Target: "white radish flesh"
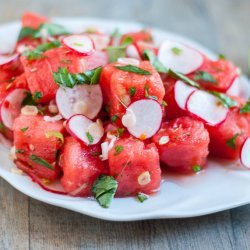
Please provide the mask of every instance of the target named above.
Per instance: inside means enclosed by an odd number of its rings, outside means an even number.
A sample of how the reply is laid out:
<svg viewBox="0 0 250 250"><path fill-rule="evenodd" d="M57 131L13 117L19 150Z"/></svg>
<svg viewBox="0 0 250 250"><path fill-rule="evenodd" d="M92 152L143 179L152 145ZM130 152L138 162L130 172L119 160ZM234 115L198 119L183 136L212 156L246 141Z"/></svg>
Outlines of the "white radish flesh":
<svg viewBox="0 0 250 250"><path fill-rule="evenodd" d="M197 89L186 84L182 81L181 82L180 80L176 82L174 89L175 100L177 104L181 109L185 110L186 108L186 103L190 94L196 90L198 90Z"/></svg>
<svg viewBox="0 0 250 250"><path fill-rule="evenodd" d="M17 59L18 55L19 54L15 54L11 55L0 55L0 66L6 65L7 64Z"/></svg>
<svg viewBox="0 0 250 250"><path fill-rule="evenodd" d="M227 94L232 96L236 96L244 99L248 99L250 95L250 83L247 77L243 76L238 76L240 77L236 77L235 79L228 90L227 89Z"/></svg>
<svg viewBox="0 0 250 250"><path fill-rule="evenodd" d="M135 45L131 44L127 46L126 49L126 56L132 58L134 58L140 60L141 58L139 53Z"/></svg>
<svg viewBox="0 0 250 250"><path fill-rule="evenodd" d="M83 55L89 55L93 53L95 49L94 46L94 44L90 37L89 37L85 35L71 35L73 36L68 36L63 39L63 42L66 46L75 51L82 54Z"/></svg>
<svg viewBox="0 0 250 250"><path fill-rule="evenodd" d="M177 42L166 40L161 44L158 54L158 58L165 67L184 74L188 74L198 69L202 64L204 60L204 57L197 51L196 50Z"/></svg>
<svg viewBox="0 0 250 250"><path fill-rule="evenodd" d="M144 139L146 139L152 137L159 129L161 125L162 119L162 112L161 105L157 102L151 99L145 99L134 102L127 109L126 114L123 116L131 116L132 113L135 118L135 120L133 120L127 128L130 133L131 134L137 138Z"/></svg>
<svg viewBox="0 0 250 250"><path fill-rule="evenodd" d="M250 138L247 138L243 144L240 154L240 159L243 166L249 169L250 169Z"/></svg>
<svg viewBox="0 0 250 250"><path fill-rule="evenodd" d="M23 89L19 88L21 89L16 89L12 91L6 96L1 105L0 112L1 119L3 123L8 129L12 129L15 118L19 116L21 112L21 105L24 99L27 95L26 96L27 90L25 89Z"/></svg>
<svg viewBox="0 0 250 250"><path fill-rule="evenodd" d="M96 50L102 50L109 46L110 42L110 36L103 34L89 34L88 36L91 38L94 43L94 47L95 45Z"/></svg>
<svg viewBox="0 0 250 250"><path fill-rule="evenodd" d="M138 67L140 65L140 61L138 59L126 57L127 58L118 58L117 62L121 64L128 65L132 65Z"/></svg>
<svg viewBox="0 0 250 250"><path fill-rule="evenodd" d="M104 133L104 132L103 128L100 127L100 131L101 129L103 132L98 135L100 136L94 136L90 134L89 128L95 124L95 123L86 117L82 115L74 115L67 121L67 125L66 126L68 131L71 135L77 139L82 141L83 142L87 145L93 145L98 143L102 137ZM90 137L92 138L90 140L89 136Z"/></svg>
<svg viewBox="0 0 250 250"><path fill-rule="evenodd" d="M82 114L91 119L95 118L101 109L103 103L103 99L101 89L99 85L90 85L84 84L86 85L78 85L73 88L58 88L56 95L56 101L58 109L61 115L66 119L70 118L73 114Z"/></svg>
<svg viewBox="0 0 250 250"><path fill-rule="evenodd" d="M190 113L199 118L210 125L213 126L217 125L223 122L226 118L228 113L228 109L222 106L217 97L213 96L213 95L206 92L204 91L198 90L193 92L190 96L187 101L187 109Z"/></svg>

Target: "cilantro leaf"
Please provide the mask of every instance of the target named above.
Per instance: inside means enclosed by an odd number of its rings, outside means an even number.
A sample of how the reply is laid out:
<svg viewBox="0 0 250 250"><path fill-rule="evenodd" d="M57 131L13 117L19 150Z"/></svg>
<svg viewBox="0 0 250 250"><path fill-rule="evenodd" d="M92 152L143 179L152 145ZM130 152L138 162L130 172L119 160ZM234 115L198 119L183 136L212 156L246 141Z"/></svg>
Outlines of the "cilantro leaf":
<svg viewBox="0 0 250 250"><path fill-rule="evenodd" d="M181 73L173 71L172 69L169 69L168 73L168 77L169 76L175 79L181 80L187 84L194 87L199 88L200 88L200 85L196 82L187 77Z"/></svg>
<svg viewBox="0 0 250 250"><path fill-rule="evenodd" d="M31 160L36 163L38 163L38 164L43 166L49 169L54 170L54 168L50 163L43 159L35 155L32 155L28 158Z"/></svg>
<svg viewBox="0 0 250 250"><path fill-rule="evenodd" d="M210 83L218 84L217 80L209 73L204 71L196 71L194 76L194 80L197 81L201 80L202 81Z"/></svg>
<svg viewBox="0 0 250 250"><path fill-rule="evenodd" d="M72 88L76 85L89 84L89 85L96 84L99 82L100 75L102 70L102 67L99 67L92 70L87 71L83 73L75 74L68 72L67 68L59 68L57 72L53 72L53 76L56 83L60 86L65 87Z"/></svg>
<svg viewBox="0 0 250 250"><path fill-rule="evenodd" d="M238 102L234 100L225 94L217 92L218 91L211 91L210 93L217 97L220 101L223 106L227 108L229 108L236 107L238 104Z"/></svg>
<svg viewBox="0 0 250 250"><path fill-rule="evenodd" d="M236 141L237 137L241 134L240 133L236 133L234 136L226 141L226 145L231 148L235 150L236 148Z"/></svg>
<svg viewBox="0 0 250 250"><path fill-rule="evenodd" d="M92 192L95 198L102 207L106 208L110 207L112 201L116 192L118 186L118 182L111 176L104 175L100 175L99 177L94 183L91 189Z"/></svg>
<svg viewBox="0 0 250 250"><path fill-rule="evenodd" d="M153 51L149 50L144 50L142 55L144 59L147 59L156 70L161 73L167 73L168 71L166 67L159 61L157 57L154 53Z"/></svg>
<svg viewBox="0 0 250 250"><path fill-rule="evenodd" d="M133 65L127 65L123 66L113 66L123 71L130 72L137 74L144 75L151 75L151 72L148 71L141 68L137 67Z"/></svg>

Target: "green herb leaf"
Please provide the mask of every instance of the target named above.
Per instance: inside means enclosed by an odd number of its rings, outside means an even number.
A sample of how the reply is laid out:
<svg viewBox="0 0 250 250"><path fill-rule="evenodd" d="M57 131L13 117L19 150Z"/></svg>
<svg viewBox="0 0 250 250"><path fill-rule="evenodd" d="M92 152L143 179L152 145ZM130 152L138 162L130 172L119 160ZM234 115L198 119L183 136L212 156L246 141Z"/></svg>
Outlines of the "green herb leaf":
<svg viewBox="0 0 250 250"><path fill-rule="evenodd" d="M180 55L182 52L182 50L181 49L177 47L174 47L170 50L176 55Z"/></svg>
<svg viewBox="0 0 250 250"><path fill-rule="evenodd" d="M139 192L137 195L137 199L142 203L149 198L149 196L143 193Z"/></svg>
<svg viewBox="0 0 250 250"><path fill-rule="evenodd" d="M92 70L87 71L83 73L76 74L70 73L68 72L67 68L59 68L58 71L53 73L53 76L56 83L60 86L65 87L72 88L76 85L88 84L90 85L97 84L99 81L100 76L102 69L102 67L99 67Z"/></svg>
<svg viewBox="0 0 250 250"><path fill-rule="evenodd" d="M152 99L157 101L159 99L155 96L151 95L149 95L149 86L147 85L145 85L145 97L148 98Z"/></svg>
<svg viewBox="0 0 250 250"><path fill-rule="evenodd" d="M115 148L115 154L114 155L116 156L120 154L124 149L124 147L120 145L116 145Z"/></svg>
<svg viewBox="0 0 250 250"><path fill-rule="evenodd" d="M240 109L240 114L249 113L250 113L250 100L248 100L246 104Z"/></svg>
<svg viewBox="0 0 250 250"><path fill-rule="evenodd" d="M106 208L110 207L112 201L116 192L118 186L118 182L111 176L103 175L101 175L94 183L91 189L93 194L95 198L102 207Z"/></svg>
<svg viewBox="0 0 250 250"><path fill-rule="evenodd" d="M135 94L136 92L136 87L132 87L130 88L129 89L129 94L132 98Z"/></svg>
<svg viewBox="0 0 250 250"><path fill-rule="evenodd" d="M34 60L44 58L44 57L42 53L48 50L62 46L60 45L62 44L58 41L55 40L48 43L45 43L38 46L33 50L26 51L22 53L22 55L27 57L28 60Z"/></svg>
<svg viewBox="0 0 250 250"><path fill-rule="evenodd" d="M201 71L196 71L194 76L194 80L197 81L201 80L202 81L210 83L218 84L217 80L213 77L214 76L208 73L209 72Z"/></svg>
<svg viewBox="0 0 250 250"><path fill-rule="evenodd" d="M237 137L241 134L237 133L234 135L234 136L226 141L226 145L231 148L235 150L236 148L236 141Z"/></svg>
<svg viewBox="0 0 250 250"><path fill-rule="evenodd" d="M43 95L42 92L34 92L34 93L33 95L34 99L38 100L42 98Z"/></svg>
<svg viewBox="0 0 250 250"><path fill-rule="evenodd" d="M167 102L163 100L161 105L164 107L168 106L167 105Z"/></svg>
<svg viewBox="0 0 250 250"><path fill-rule="evenodd" d="M30 38L34 37L34 36L37 32L37 30L35 29L33 29L29 27L23 27L20 32L18 38L18 40L20 40L26 37L32 37Z"/></svg>
<svg viewBox="0 0 250 250"><path fill-rule="evenodd" d="M117 122L115 121L120 117L116 115L112 115L114 116L111 116L111 122L113 123Z"/></svg>
<svg viewBox="0 0 250 250"><path fill-rule="evenodd" d="M1 121L0 124L0 131L3 133L5 133L7 129L3 123Z"/></svg>
<svg viewBox="0 0 250 250"><path fill-rule="evenodd" d="M120 37L121 35L121 34L118 28L114 29L115 30L111 33L111 37Z"/></svg>
<svg viewBox="0 0 250 250"><path fill-rule="evenodd" d="M54 137L60 140L61 140L62 143L64 143L64 138L63 134L57 131L47 131L49 132L45 132L45 137L48 138Z"/></svg>
<svg viewBox="0 0 250 250"><path fill-rule="evenodd" d="M210 93L217 97L220 101L223 106L227 108L237 107L236 106L238 105L237 101L234 100L225 94L214 91L211 91Z"/></svg>
<svg viewBox="0 0 250 250"><path fill-rule="evenodd" d="M154 53L153 51L149 50L144 50L142 55L144 59L149 60L149 61L151 64L158 72L163 73L167 73L168 71L166 67L159 61L157 57Z"/></svg>
<svg viewBox="0 0 250 250"><path fill-rule="evenodd" d="M131 44L133 43L133 38L128 36L129 37L124 37L126 38L122 41L121 46L126 47Z"/></svg>
<svg viewBox="0 0 250 250"><path fill-rule="evenodd" d="M196 174L196 172L200 172L201 170L201 166L197 165L194 165L192 168L192 169Z"/></svg>
<svg viewBox="0 0 250 250"><path fill-rule="evenodd" d="M124 134L125 128L118 128L117 131L117 137L120 137Z"/></svg>
<svg viewBox="0 0 250 250"><path fill-rule="evenodd" d="M27 131L29 127L25 127L21 129L22 132L26 132Z"/></svg>
<svg viewBox="0 0 250 250"><path fill-rule="evenodd" d="M88 139L90 145L91 144L94 142L94 139L92 135L88 132L86 132L86 135Z"/></svg>
<svg viewBox="0 0 250 250"><path fill-rule="evenodd" d="M24 154L25 152L25 150L23 149L16 149L15 152L16 154L21 153L19 154Z"/></svg>
<svg viewBox="0 0 250 250"><path fill-rule="evenodd" d="M43 159L35 155L32 155L28 158L31 160L36 163L38 163L38 164L43 166L49 169L54 170L54 168L50 163Z"/></svg>
<svg viewBox="0 0 250 250"><path fill-rule="evenodd" d="M137 67L133 65L127 65L123 66L113 66L123 71L130 72L137 74L144 75L151 75L151 72L148 71L141 68Z"/></svg>
<svg viewBox="0 0 250 250"><path fill-rule="evenodd" d="M168 77L169 76L175 79L181 80L187 84L194 87L199 88L200 88L200 85L196 82L187 77L181 73L173 71L174 70L169 69L168 73Z"/></svg>
<svg viewBox="0 0 250 250"><path fill-rule="evenodd" d="M223 60L227 59L225 58L227 57L223 54L219 54L218 57L218 59Z"/></svg>
<svg viewBox="0 0 250 250"><path fill-rule="evenodd" d="M36 104L31 93L30 92L26 92L26 96L22 102L21 106L22 104L22 106L31 105L35 105Z"/></svg>

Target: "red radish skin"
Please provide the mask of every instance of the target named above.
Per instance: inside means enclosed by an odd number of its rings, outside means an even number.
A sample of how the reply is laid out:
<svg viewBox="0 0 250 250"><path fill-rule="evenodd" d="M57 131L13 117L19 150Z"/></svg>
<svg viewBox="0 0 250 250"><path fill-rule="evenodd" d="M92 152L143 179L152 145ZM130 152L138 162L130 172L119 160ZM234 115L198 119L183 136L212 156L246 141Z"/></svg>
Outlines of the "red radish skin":
<svg viewBox="0 0 250 250"><path fill-rule="evenodd" d="M114 147L109 151L108 158L110 174L115 177L118 182L118 187L117 191L116 196L120 197L136 195L139 191L147 194L153 193L159 190L161 181L161 171L159 161L159 156L158 151L154 144L145 145L142 141L136 140L132 138L127 138L125 139L121 139L116 141ZM146 177L150 176L143 186L139 183L141 174L146 175ZM122 147L121 153L117 153L117 147Z"/></svg>
<svg viewBox="0 0 250 250"><path fill-rule="evenodd" d="M63 41L64 45L71 49L71 50L80 54L84 56L88 56L92 54L95 50L95 46L93 41L89 36L85 35L71 35L73 36L68 36L63 39Z"/></svg>
<svg viewBox="0 0 250 250"><path fill-rule="evenodd" d="M193 119L189 117L181 117L169 122L163 124L161 130L153 137L153 141L156 145L159 151L161 161L170 169L176 172L181 173L194 173L193 166L198 165L204 168L208 155L209 135L202 122ZM161 142L163 140L162 137L168 138L165 143Z"/></svg>
<svg viewBox="0 0 250 250"><path fill-rule="evenodd" d="M101 161L98 155L101 151L100 146L86 146L78 142L75 138L71 137L67 137L62 151L61 160L62 164L63 176L61 180L62 185L68 194L75 196L91 196L91 187L93 183L98 177L100 174L107 173L106 167L103 161Z"/></svg>

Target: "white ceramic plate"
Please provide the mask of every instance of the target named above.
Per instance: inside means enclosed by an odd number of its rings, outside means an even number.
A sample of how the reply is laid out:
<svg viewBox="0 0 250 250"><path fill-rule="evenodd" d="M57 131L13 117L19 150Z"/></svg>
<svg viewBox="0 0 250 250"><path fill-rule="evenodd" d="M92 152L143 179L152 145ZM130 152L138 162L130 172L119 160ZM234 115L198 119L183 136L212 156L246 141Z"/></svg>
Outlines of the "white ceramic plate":
<svg viewBox="0 0 250 250"><path fill-rule="evenodd" d="M76 198L47 192L34 183L26 176L14 174L10 170L16 166L8 159L9 151L6 147L0 145L0 176L21 192L35 199L60 207L98 218L115 221L127 221L149 219L193 217L208 214L232 208L250 203L250 171L240 168L238 163L231 163L219 160L209 160L207 170L195 176L178 177L167 175L161 186L161 191L143 203L139 203L135 198L116 198L109 209L105 209L99 206L93 199L83 198ZM97 19L83 18L56 18L55 21L64 25L69 29L76 32L81 31L90 26L99 27L106 31L111 32L118 27L122 32L141 29L142 25L134 23L111 21ZM0 26L0 53L9 51L15 42L20 25L16 22ZM213 53L194 42L190 40L174 34L155 29L152 30L157 43L167 38L184 42L202 51L211 57L216 57Z"/></svg>

